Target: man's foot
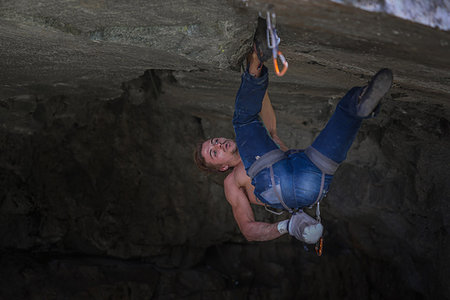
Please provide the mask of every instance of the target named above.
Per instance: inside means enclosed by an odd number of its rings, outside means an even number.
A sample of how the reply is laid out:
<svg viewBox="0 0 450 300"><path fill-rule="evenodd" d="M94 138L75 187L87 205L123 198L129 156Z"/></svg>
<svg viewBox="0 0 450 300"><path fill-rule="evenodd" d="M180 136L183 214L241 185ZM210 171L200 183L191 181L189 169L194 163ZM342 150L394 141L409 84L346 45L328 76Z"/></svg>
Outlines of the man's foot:
<svg viewBox="0 0 450 300"><path fill-rule="evenodd" d="M357 116L362 117L368 117L376 108L379 103L383 97L389 90L391 86L393 79L393 72L389 69L385 68L380 70L374 75L369 83L365 88L358 100L356 112Z"/></svg>
<svg viewBox="0 0 450 300"><path fill-rule="evenodd" d="M273 50L268 47L267 35L267 25L266 20L260 17L258 17L258 23L256 31L254 37L254 49L258 56L259 62L263 63L268 60L272 57L272 51Z"/></svg>

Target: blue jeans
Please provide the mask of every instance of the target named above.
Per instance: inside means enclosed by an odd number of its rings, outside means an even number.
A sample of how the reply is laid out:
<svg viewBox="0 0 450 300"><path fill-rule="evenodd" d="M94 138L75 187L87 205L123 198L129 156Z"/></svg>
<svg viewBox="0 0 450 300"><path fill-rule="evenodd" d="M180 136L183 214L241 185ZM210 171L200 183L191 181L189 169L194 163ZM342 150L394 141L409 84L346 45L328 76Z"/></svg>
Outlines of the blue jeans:
<svg viewBox="0 0 450 300"><path fill-rule="evenodd" d="M319 197L322 173L302 151L289 151L287 158L273 165L275 184L273 188L268 168L262 171L252 179L252 184L255 188L255 195L263 202L275 208L283 208L275 194L274 189L278 189L281 193L284 201L290 208L302 208L312 205ZM236 97L235 108L233 119L233 124L236 136L236 141L240 156L247 171L256 159L268 152L278 148L277 144L272 140L258 115L262 106L262 101L268 85L268 71L264 65L260 77L256 78L245 72L242 76L241 84ZM361 125L362 119L356 116L356 102L361 91L362 87L353 87L339 102L335 111L325 127L314 141L312 147L336 163L340 163L345 160L347 153L353 142ZM332 179L332 175L326 175L322 196L326 194Z"/></svg>

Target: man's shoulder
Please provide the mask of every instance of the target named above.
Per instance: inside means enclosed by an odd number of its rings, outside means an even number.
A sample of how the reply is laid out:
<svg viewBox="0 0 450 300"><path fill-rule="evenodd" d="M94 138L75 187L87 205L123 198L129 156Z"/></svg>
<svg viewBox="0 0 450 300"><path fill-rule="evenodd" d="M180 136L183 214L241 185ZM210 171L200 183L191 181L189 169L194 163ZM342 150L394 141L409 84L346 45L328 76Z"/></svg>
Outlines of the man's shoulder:
<svg viewBox="0 0 450 300"><path fill-rule="evenodd" d="M229 186L238 186L236 179L236 169L233 169L226 177L224 180L224 184L225 188Z"/></svg>
<svg viewBox="0 0 450 300"><path fill-rule="evenodd" d="M248 202L248 198L246 196L245 191L245 187L246 183L245 177L250 178L246 175L244 166L237 166L234 167L234 168L227 176L224 181L224 189L226 198L229 203L234 207L240 205L243 201Z"/></svg>
<svg viewBox="0 0 450 300"><path fill-rule="evenodd" d="M228 175L224 180L224 184L225 186L230 185L241 187L245 186L246 184L250 179L247 175L243 164L241 163L234 167L234 168Z"/></svg>

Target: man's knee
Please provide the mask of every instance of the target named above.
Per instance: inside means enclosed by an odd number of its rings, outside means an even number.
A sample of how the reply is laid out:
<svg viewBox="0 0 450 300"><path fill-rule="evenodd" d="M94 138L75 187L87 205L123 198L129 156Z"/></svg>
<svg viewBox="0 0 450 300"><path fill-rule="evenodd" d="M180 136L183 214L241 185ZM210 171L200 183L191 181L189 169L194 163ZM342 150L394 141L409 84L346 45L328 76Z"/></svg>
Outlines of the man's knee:
<svg viewBox="0 0 450 300"><path fill-rule="evenodd" d="M260 119L259 119L258 115L240 114L237 117L235 113L235 117L233 117L233 121L232 123L234 128L239 127L245 126L251 124L261 123Z"/></svg>

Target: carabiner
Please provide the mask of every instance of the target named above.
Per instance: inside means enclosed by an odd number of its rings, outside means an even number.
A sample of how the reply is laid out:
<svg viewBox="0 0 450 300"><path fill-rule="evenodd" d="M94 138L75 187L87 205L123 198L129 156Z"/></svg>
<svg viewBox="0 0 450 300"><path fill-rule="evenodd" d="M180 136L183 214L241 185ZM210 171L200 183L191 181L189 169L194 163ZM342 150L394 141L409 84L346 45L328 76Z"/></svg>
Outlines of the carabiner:
<svg viewBox="0 0 450 300"><path fill-rule="evenodd" d="M317 242L315 246L315 250L318 256L321 256L323 251L323 237L321 237L318 242Z"/></svg>
<svg viewBox="0 0 450 300"><path fill-rule="evenodd" d="M278 50L278 46L280 42L280 38L278 36L276 32L275 26L272 21L272 17L274 21L276 17L275 13L271 13L267 10L267 20L266 18L267 26L267 33L266 31L268 47L273 50L272 51L274 66L275 71L276 75L280 77L284 75L288 69L288 65L287 61L282 53ZM284 68L280 72L279 68L277 58L279 56Z"/></svg>
<svg viewBox="0 0 450 300"><path fill-rule="evenodd" d="M284 75L286 72L288 68L288 63L283 54L278 50L277 54L278 55L273 57L275 71L276 75L280 77ZM283 68L280 73L280 71L278 65L277 56L279 56L281 61L283 64Z"/></svg>
<svg viewBox="0 0 450 300"><path fill-rule="evenodd" d="M268 48L276 51L280 42L280 38L277 36L275 26L271 20L271 16L270 12L268 10L267 14L267 18L266 21L267 25L267 29L266 33ZM275 18L275 14L273 13L272 12L272 17Z"/></svg>

